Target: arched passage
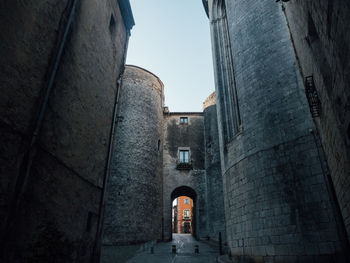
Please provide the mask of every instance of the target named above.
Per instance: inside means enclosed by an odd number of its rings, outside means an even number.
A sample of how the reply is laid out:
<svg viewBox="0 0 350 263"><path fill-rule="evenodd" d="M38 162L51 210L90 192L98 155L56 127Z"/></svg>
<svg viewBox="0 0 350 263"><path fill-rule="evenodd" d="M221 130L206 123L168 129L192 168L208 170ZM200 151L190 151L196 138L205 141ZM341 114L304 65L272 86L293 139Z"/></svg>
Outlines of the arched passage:
<svg viewBox="0 0 350 263"><path fill-rule="evenodd" d="M175 199L179 197L184 196L191 198L193 200L192 221L193 226L192 227L193 231L192 233L196 238L196 205L197 195L195 191L195 190L190 187L186 186L181 186L174 189L171 194L171 205Z"/></svg>
<svg viewBox="0 0 350 263"><path fill-rule="evenodd" d="M183 196L187 196L194 200L194 202L197 196L196 192L191 187L185 186L180 186L173 190L173 192L171 194L171 200L173 200L178 197Z"/></svg>
<svg viewBox="0 0 350 263"><path fill-rule="evenodd" d="M165 242L171 240L173 227L172 214L176 211L172 209L173 200L178 197L182 196L186 196L193 200L193 208L189 210L194 211L195 217L195 230L191 229L192 234L197 238L205 238L207 235L207 217L208 212L207 208L206 175L204 159L204 117L202 113L173 113L175 114L165 115L164 131L163 166L163 232L162 238ZM185 149L189 151L190 166L184 169L178 166L180 162L180 149ZM189 122L186 124L180 124L181 117L187 117ZM182 223L189 219L184 215Z"/></svg>

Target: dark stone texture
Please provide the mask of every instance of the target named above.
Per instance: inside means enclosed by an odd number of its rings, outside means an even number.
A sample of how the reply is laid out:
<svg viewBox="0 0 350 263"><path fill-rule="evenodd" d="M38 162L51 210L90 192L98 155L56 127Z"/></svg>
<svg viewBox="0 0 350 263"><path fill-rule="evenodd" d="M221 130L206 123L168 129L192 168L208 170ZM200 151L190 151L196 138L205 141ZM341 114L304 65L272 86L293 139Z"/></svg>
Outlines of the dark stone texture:
<svg viewBox="0 0 350 263"><path fill-rule="evenodd" d="M73 1L5 1L0 2L0 84L1 88L0 109L0 130L1 134L0 153L1 180L0 189L0 231L4 262L90 262L95 242L103 178L105 170L117 79L123 67L126 42L128 37L117 2L109 0L99 1L90 0L78 2L76 10L49 100L33 157L28 174L25 173L28 158L24 158L28 152L30 141L48 81ZM112 13L115 20L115 28L111 31L109 26Z"/></svg>
<svg viewBox="0 0 350 263"><path fill-rule="evenodd" d="M122 81L122 86L120 98L120 108L119 115L124 119L118 125L114 140L114 153L109 187L104 229L103 245L131 244L161 239L162 189L162 160L163 130L163 84L155 75L141 68L133 66L127 66ZM160 139L159 149L157 143Z"/></svg>
<svg viewBox="0 0 350 263"><path fill-rule="evenodd" d="M170 113L175 114L179 117L173 118L168 122L166 138L167 142L168 151L172 158L178 158L178 147L190 147L190 157L193 162L193 168L203 170L204 168L204 162L203 145L204 147L203 138L203 122L198 120L197 116L194 118L189 117L189 124L179 124L179 120L181 113Z"/></svg>
<svg viewBox="0 0 350 263"><path fill-rule="evenodd" d="M206 180L206 174L204 164L204 119L202 113L164 113L164 139L163 160L163 194L164 240L171 240L171 211L172 201L171 196L174 190L180 187L185 186L193 189L196 194L196 198L194 206L195 212L195 232L197 238L202 238L208 235L207 230L207 211ZM177 170L176 165L179 159L178 154L179 147L185 147L190 150L190 158L193 165L193 170ZM180 117L188 117L188 124L179 124Z"/></svg>
<svg viewBox="0 0 350 263"><path fill-rule="evenodd" d="M204 129L205 151L205 163L206 177L207 189L208 223L208 231L210 239L218 241L219 237L219 232L221 232L223 242L226 238L226 226L224 206L222 177L220 159L219 139L218 134L216 104L204 108Z"/></svg>
<svg viewBox="0 0 350 263"><path fill-rule="evenodd" d="M348 1L334 0L322 0L317 2L303 1L294 1L284 4L286 16L302 76L304 77L313 75L316 89L321 102L321 115L315 121L327 159L332 180L344 223L347 230L347 236L350 241L350 178L349 174L350 168L350 142L348 132L350 120L350 92L349 88L350 78L350 6ZM312 23L314 32L309 31Z"/></svg>
<svg viewBox="0 0 350 263"><path fill-rule="evenodd" d="M34 176L29 177L17 217L13 223L16 227L11 231L11 235L7 242L8 256L5 262L46 262L49 260L52 262L86 262L91 258L96 232L100 191L102 190L87 181L83 181L72 171L54 157L43 151L39 151L37 154L33 164L33 171ZM89 212L92 212L90 223L88 223ZM88 228L87 223L92 227Z"/></svg>
<svg viewBox="0 0 350 263"><path fill-rule="evenodd" d="M227 237L231 253L235 255L248 255L262 263L264 256L279 256L278 261L292 261L303 255L320 256L328 256L341 252L341 241L336 222L337 217L332 203L322 159L313 132L315 127L312 121L286 21L280 4L267 0L261 1L245 0L243 1L225 1L229 39L231 45L233 65L241 120L243 129L235 135L231 141L225 143L223 129L227 116L223 116L223 111L218 111L218 120L221 162L224 190ZM213 3L217 5L218 1L209 1L210 20L216 18L212 16ZM214 51L214 63L222 63L219 59ZM219 110L223 100L219 99L217 102ZM332 242L326 241L331 233ZM307 247L309 244L315 246L314 250ZM226 70L215 74L226 74Z"/></svg>

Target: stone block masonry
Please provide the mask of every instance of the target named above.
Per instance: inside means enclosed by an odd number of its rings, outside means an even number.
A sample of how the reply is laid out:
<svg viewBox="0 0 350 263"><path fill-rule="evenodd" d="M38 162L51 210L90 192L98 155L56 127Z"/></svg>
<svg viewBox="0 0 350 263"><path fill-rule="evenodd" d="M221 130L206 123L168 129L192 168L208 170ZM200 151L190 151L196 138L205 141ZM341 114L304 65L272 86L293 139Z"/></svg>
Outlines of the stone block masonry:
<svg viewBox="0 0 350 263"><path fill-rule="evenodd" d="M224 206L223 189L223 185L220 160L220 156L219 139L217 123L216 98L216 95L214 91L207 99L204 103L203 109L204 115L204 132L205 154L205 164L207 188L208 224L208 234L210 239L218 241L220 231L222 236L222 240L225 241L226 237L226 224Z"/></svg>
<svg viewBox="0 0 350 263"><path fill-rule="evenodd" d="M165 240L171 240L171 219L172 195L177 188L184 186L193 190L195 193L196 198L191 197L188 193L181 194L190 196L194 201L194 225L195 229L194 233L197 238L205 237L207 234L207 216L206 175L204 164L204 152L203 113L176 112L172 113L164 113L164 138L163 161L163 210L164 224L163 228ZM183 170L176 169L179 159L179 149L185 149L189 151L189 160L193 169ZM180 123L180 117L188 118L188 123Z"/></svg>
<svg viewBox="0 0 350 263"><path fill-rule="evenodd" d="M153 74L144 69L134 66L127 66L122 80L122 86L120 98L120 109L119 114L120 118L114 140L114 151L109 187L104 230L103 245L115 245L140 243L155 240L160 240L162 231L162 190L163 132L163 114L164 92L163 83Z"/></svg>
<svg viewBox="0 0 350 263"><path fill-rule="evenodd" d="M220 231L225 240L225 221L224 217L221 174L215 99L215 94L210 96L205 113L199 112L170 112L164 106L164 90L162 82L153 74L144 69L128 65L123 76L120 100L119 121L114 140L114 150L105 221L103 242L104 246L115 246L146 242L153 240L171 240L171 215L172 199L182 195L188 196L194 200L193 234L198 238L209 238L217 241ZM179 168L181 150L189 151L187 163Z"/></svg>
<svg viewBox="0 0 350 263"><path fill-rule="evenodd" d="M347 1L336 0L332 1L324 0L315 3L304 1L292 1L283 5L301 73L303 77L312 76L320 99L321 109L321 115L315 118L316 127L320 135L324 151L326 155L332 181L341 213L342 219L347 231L347 237L350 241L350 179L349 175L350 167L350 139L349 135L350 113L349 109L350 97L349 89L350 77L350 37L350 20L349 15L350 7Z"/></svg>
<svg viewBox="0 0 350 263"><path fill-rule="evenodd" d="M232 247L231 251L235 254L243 253L249 256L279 256L282 260L283 256L309 255L318 258L317 254L337 254L341 252L342 246L329 197L329 193L322 170L319 165L319 157L314 153L315 143L312 134L307 134L292 141L276 145L272 148L264 150L249 156L237 163L224 174L225 180L225 196L230 197L225 208L231 213L227 213L228 239ZM257 162L260 168L254 167ZM339 262L343 259L339 257Z"/></svg>
<svg viewBox="0 0 350 263"><path fill-rule="evenodd" d="M277 3L272 0L203 0L211 24L216 92L205 101L203 112L170 112L164 105L164 90L162 82L154 74L136 66L127 66L120 89L118 84L124 70L125 54L133 20L128 0L42 1L34 5L28 1L4 1L0 5L0 84L2 91L0 102L0 221L1 262L98 262L106 193L108 188L103 241L105 245L122 245L171 239L171 203L176 197L186 195L194 200L194 233L197 238L217 239L219 231L223 233L233 257L251 262L338 262L348 262L350 214L349 173L350 126L349 109L349 4L339 0L300 1L294 0ZM320 116L311 115L303 84L305 77L311 76L319 99Z"/></svg>
<svg viewBox="0 0 350 263"><path fill-rule="evenodd" d="M258 1L249 0L239 1L208 1L209 17L213 25L217 19L227 19L226 23L221 23L221 32L226 32L227 36L226 43L231 46L232 57L223 57L215 38L216 27L212 25L214 64L226 65L229 59L233 65L234 77L234 86L237 92L237 99L242 127L228 142L224 133L230 114L224 111L225 94L221 86L217 85L218 120L221 164L223 178L227 236L231 253L237 257L246 256L259 262L297 262L305 257L326 261L331 257L335 257L337 262L343 262L344 245L337 223L337 214L332 204L328 181L322 165L314 135L309 132L315 130L310 113L286 21L281 6L270 0ZM216 70L216 79L220 80L231 69Z"/></svg>

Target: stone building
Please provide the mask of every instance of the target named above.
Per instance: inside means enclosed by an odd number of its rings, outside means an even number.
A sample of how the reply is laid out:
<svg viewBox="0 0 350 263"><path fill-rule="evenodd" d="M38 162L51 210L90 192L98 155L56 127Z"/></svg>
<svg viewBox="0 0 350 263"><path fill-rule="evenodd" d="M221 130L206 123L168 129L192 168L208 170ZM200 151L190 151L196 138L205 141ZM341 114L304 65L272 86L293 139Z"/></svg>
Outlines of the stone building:
<svg viewBox="0 0 350 263"><path fill-rule="evenodd" d="M225 226L223 207L223 195L220 168L215 101L215 95L211 95L206 102L204 112L169 112L168 108L164 106L164 87L158 77L146 70L139 67L127 65L123 76L120 100L120 119L114 140L114 151L109 185L108 198L104 230L103 245L110 246L132 244L160 240L172 240L172 201L181 196L186 196L193 200L191 232L198 238L210 238L217 241L221 231L224 238Z"/></svg>
<svg viewBox="0 0 350 263"><path fill-rule="evenodd" d="M283 1L282 5L270 0L257 1L249 0L236 1L214 0L203 0L210 23L214 65L221 166L223 182L228 246L233 256L249 258L253 262L331 262L347 262L346 253L349 249L348 236L344 228L349 226L349 168L347 128L348 122L348 103L349 49L349 4L342 1Z"/></svg>
<svg viewBox="0 0 350 263"><path fill-rule="evenodd" d="M192 231L196 238L217 240L221 232L233 257L251 262L349 262L350 212L349 152L350 148L349 86L350 80L350 3L343 0L302 1L298 0L202 0L210 22L216 90L204 103L202 112L170 112L164 105L164 87L158 76L136 65L124 67L128 41L134 22L129 0L52 0L33 3L29 1L3 0L0 4L0 136L0 222L1 262L98 262L101 244L112 246L172 239L172 201L179 196L187 196L193 200Z"/></svg>
<svg viewBox="0 0 350 263"><path fill-rule="evenodd" d="M0 4L0 84L1 88L0 105L0 130L1 134L0 149L0 218L1 262L97 262L103 215L105 184L107 175L111 133L116 113L116 100L118 96L118 80L123 70L129 35L134 22L128 0L79 1L75 0L24 1L3 0Z"/></svg>
<svg viewBox="0 0 350 263"><path fill-rule="evenodd" d="M148 71L138 67L127 65L123 77L120 98L120 108L119 112L120 122L115 134L114 145L116 150L112 160L110 181L108 187L109 191L104 226L103 245L120 245L138 243L162 239L162 187L163 179L162 175L163 151L163 117L164 89L163 84L158 77Z"/></svg>
<svg viewBox="0 0 350 263"><path fill-rule="evenodd" d="M204 122L203 113L187 112L165 112L164 117L164 135L163 158L163 212L164 224L163 228L164 236L164 240L171 240L171 204L174 199L181 196L188 196L193 200L194 204L194 222L193 231L195 236L199 238L207 235L206 229L207 219L206 215L207 211L206 202L205 184L204 153L204 141L203 126Z"/></svg>
<svg viewBox="0 0 350 263"><path fill-rule="evenodd" d="M326 154L329 168L327 175L333 186L337 201L347 233L348 240L350 240L350 157L350 73L350 3L346 1L336 0L331 1L323 0L315 3L308 1L292 1L284 4L283 8L291 34L291 38L295 51L300 73L305 82L306 93L311 104L310 106L313 111L313 119L321 140L323 149Z"/></svg>
<svg viewBox="0 0 350 263"><path fill-rule="evenodd" d="M225 217L223 193L223 183L221 171L220 154L218 130L216 104L216 93L214 92L207 98L203 104L204 122L205 159L205 165L207 186L208 226L208 235L214 240L218 241L218 234L221 233L224 241L226 238Z"/></svg>

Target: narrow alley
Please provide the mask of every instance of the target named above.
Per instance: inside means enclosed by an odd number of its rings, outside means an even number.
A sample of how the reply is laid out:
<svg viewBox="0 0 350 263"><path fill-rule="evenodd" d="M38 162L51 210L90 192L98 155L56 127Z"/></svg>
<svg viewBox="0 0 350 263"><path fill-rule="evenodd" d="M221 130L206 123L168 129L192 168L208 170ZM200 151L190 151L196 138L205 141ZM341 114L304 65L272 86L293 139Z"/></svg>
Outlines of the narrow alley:
<svg viewBox="0 0 350 263"><path fill-rule="evenodd" d="M350 263L350 0L179 0L175 1L153 0L0 0L0 263L212 263L216 262L283 263Z"/></svg>

